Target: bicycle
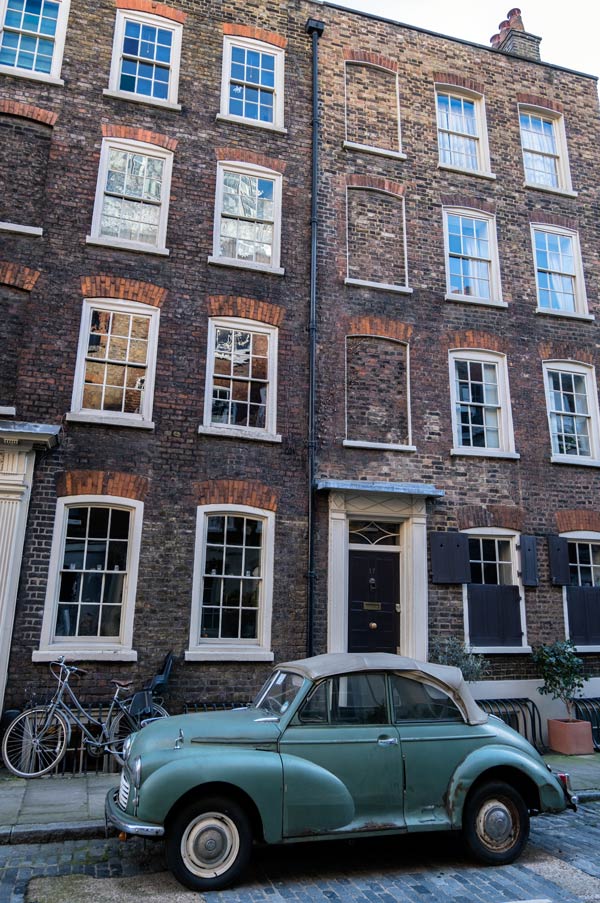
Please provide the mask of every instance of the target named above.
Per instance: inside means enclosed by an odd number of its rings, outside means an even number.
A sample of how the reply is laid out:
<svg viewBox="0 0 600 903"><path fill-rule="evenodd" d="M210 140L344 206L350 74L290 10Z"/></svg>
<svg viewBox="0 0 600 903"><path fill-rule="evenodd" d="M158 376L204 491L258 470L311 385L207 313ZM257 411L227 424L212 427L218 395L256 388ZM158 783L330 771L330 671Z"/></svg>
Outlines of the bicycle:
<svg viewBox="0 0 600 903"><path fill-rule="evenodd" d="M2 743L2 758L7 769L19 777L37 777L46 774L58 765L66 753L73 724L81 730L83 742L90 754L97 756L109 752L122 764L120 753L126 736L142 727L149 720L169 716L165 708L154 700L152 695L155 685L165 686L166 680L160 674L143 690L131 694L132 681L125 682L113 679L115 690L105 719L96 718L83 706L69 682L71 675L83 675L87 672L74 666L66 665L63 657L49 665L52 674L58 682L58 686L50 702L45 706L38 706L24 711L13 720L6 730ZM170 672L171 653L164 662ZM120 698L124 692L130 693L126 698Z"/></svg>

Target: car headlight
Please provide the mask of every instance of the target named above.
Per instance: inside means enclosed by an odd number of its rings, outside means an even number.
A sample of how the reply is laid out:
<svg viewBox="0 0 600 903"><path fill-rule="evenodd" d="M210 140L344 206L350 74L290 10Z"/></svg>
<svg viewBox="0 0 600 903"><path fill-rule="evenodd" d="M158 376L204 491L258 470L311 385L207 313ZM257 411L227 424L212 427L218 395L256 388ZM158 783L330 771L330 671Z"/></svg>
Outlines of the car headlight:
<svg viewBox="0 0 600 903"><path fill-rule="evenodd" d="M131 748L133 740L132 735L128 735L125 740L123 745L122 754L122 758L124 762L127 762L131 752Z"/></svg>
<svg viewBox="0 0 600 903"><path fill-rule="evenodd" d="M140 756L137 756L134 760L132 764L131 770L132 780L134 786L136 790L140 788L142 776L142 761Z"/></svg>

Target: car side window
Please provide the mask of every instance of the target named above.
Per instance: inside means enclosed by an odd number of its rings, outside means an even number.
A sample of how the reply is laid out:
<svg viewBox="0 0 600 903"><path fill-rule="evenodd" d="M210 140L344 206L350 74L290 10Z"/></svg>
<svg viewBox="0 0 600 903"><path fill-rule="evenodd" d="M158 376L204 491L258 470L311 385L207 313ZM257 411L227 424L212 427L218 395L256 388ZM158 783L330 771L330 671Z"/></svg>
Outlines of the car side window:
<svg viewBox="0 0 600 903"><path fill-rule="evenodd" d="M334 677L322 682L308 698L299 715L299 721L304 724L324 723L350 725L383 724L388 723L385 675L380 673L371 674L354 674Z"/></svg>
<svg viewBox="0 0 600 903"><path fill-rule="evenodd" d="M422 683L400 675L391 675L391 680L393 711L395 723L406 721L463 721L462 714L456 705L445 692L434 686Z"/></svg>

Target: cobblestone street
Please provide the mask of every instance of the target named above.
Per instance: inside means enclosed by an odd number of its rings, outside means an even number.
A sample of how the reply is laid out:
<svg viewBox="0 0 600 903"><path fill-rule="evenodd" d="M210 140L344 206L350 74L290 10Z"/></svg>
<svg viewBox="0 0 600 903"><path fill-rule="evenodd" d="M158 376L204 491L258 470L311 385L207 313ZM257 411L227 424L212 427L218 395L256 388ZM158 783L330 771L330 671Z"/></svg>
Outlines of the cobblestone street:
<svg viewBox="0 0 600 903"><path fill-rule="evenodd" d="M543 816L532 821L532 837L528 850L518 863L504 868L475 868L465 856L458 836L434 835L346 843L308 844L259 850L245 882L231 890L203 895L207 903L250 903L292 901L299 903L370 903L494 903L520 901L561 903L600 902L600 803L591 803L559 817ZM186 899L202 899L199 895L184 891L165 870L161 844L132 840L124 844L113 838L106 840L69 841L62 843L0 846L0 903L82 903L92 897L97 903L113 900L123 903L139 899L177 903ZM35 880L28 891L30 879L55 878L59 876L87 876L87 880L70 877L61 882ZM92 890L88 879L114 879L95 882Z"/></svg>

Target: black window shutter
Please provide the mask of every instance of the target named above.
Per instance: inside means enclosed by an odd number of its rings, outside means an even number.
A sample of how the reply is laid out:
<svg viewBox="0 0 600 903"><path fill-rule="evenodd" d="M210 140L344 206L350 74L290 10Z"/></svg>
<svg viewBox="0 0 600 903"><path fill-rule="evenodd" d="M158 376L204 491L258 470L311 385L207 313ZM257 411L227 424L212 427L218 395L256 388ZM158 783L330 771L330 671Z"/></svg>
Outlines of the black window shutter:
<svg viewBox="0 0 600 903"><path fill-rule="evenodd" d="M537 563L537 541L535 536L525 535L521 535L520 540L521 566L521 579L524 586L537 586L539 582Z"/></svg>
<svg viewBox="0 0 600 903"><path fill-rule="evenodd" d="M567 590L567 603L570 639L577 645L600 645L600 587L589 587L569 586Z"/></svg>
<svg viewBox="0 0 600 903"><path fill-rule="evenodd" d="M519 588L511 585L491 585L471 584L468 589L469 633L470 643L475 646L521 646L523 634L521 622L520 597Z"/></svg>
<svg viewBox="0 0 600 903"><path fill-rule="evenodd" d="M467 583L471 580L469 555L468 536L462 533L437 531L429 534L432 568L432 583Z"/></svg>
<svg viewBox="0 0 600 903"><path fill-rule="evenodd" d="M551 579L553 585L559 585L564 586L570 583L568 548L568 544L567 540L557 535L548 535L548 545Z"/></svg>

